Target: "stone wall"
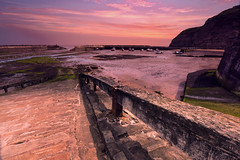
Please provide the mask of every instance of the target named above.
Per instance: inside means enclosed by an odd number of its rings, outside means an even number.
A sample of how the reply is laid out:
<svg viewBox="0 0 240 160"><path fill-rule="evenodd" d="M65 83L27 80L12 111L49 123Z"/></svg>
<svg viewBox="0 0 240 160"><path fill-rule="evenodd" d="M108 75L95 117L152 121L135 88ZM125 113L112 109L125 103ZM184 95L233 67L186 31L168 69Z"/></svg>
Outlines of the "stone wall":
<svg viewBox="0 0 240 160"><path fill-rule="evenodd" d="M237 160L240 156L240 127L239 129L240 122L239 118L224 114L198 106L192 106L183 102L172 100L156 95L122 86L117 86L117 83L109 82L107 80L100 77L95 77L87 75L80 75L80 80L84 79L92 82L111 96L114 90L116 94L117 102L155 130L163 137L172 142L173 144L181 149L191 157L195 159L225 159Z"/></svg>
<svg viewBox="0 0 240 160"><path fill-rule="evenodd" d="M226 49L222 59L219 65L217 72L217 76L221 84L238 95L240 95L240 40L236 40L234 44Z"/></svg>

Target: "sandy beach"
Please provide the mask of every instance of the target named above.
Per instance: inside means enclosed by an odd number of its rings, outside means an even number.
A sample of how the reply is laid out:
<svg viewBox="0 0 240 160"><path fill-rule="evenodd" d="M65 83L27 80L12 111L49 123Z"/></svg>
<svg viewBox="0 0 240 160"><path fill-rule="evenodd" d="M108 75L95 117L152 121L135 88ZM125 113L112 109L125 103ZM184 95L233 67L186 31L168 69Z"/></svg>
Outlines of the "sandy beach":
<svg viewBox="0 0 240 160"><path fill-rule="evenodd" d="M163 54L156 54L155 52L139 51L122 51L118 50L114 51L106 50L102 50L98 51L95 51L88 53L69 57L63 56L65 64L63 65L71 67L81 64L91 64L100 66L100 72L94 73L96 74L113 79L121 85L127 85L132 87L150 91L150 92L159 91L165 96L174 99L180 99L180 96L183 94L184 86L188 73L203 69L216 69L221 59L222 58L184 57L178 57L175 55L173 50L169 51L163 51L162 50ZM122 57L122 55L129 55L142 56L141 58L129 59L121 59L121 58L112 60L104 59L98 59L95 57L100 55L103 55L111 57L112 55Z"/></svg>

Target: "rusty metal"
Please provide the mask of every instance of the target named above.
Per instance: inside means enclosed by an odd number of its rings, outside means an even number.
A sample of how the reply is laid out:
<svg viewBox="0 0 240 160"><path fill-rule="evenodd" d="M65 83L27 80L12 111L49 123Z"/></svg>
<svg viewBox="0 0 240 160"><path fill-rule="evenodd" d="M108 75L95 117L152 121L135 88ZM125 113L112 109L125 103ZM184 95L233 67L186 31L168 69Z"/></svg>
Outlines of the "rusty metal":
<svg viewBox="0 0 240 160"><path fill-rule="evenodd" d="M89 84L89 80L86 76L85 83L88 84Z"/></svg>
<svg viewBox="0 0 240 160"><path fill-rule="evenodd" d="M117 104L117 97L116 90L117 89L113 88L112 93L112 113L117 117L122 116L122 111L123 109L122 104L121 106L118 102Z"/></svg>
<svg viewBox="0 0 240 160"><path fill-rule="evenodd" d="M97 90L96 85L97 84L93 83L93 88L95 92Z"/></svg>

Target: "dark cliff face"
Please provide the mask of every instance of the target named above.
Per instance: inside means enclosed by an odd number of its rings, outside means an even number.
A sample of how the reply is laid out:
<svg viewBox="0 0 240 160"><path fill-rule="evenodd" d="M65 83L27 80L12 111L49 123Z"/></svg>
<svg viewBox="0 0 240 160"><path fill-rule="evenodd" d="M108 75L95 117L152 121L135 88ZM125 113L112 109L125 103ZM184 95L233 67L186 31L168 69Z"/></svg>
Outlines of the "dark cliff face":
<svg viewBox="0 0 240 160"><path fill-rule="evenodd" d="M218 67L217 74L217 76L221 84L238 95L240 96L240 39L239 39L235 41L234 44L226 49L223 57Z"/></svg>
<svg viewBox="0 0 240 160"><path fill-rule="evenodd" d="M203 26L194 28L192 28L182 31L178 36L173 39L170 45L170 47L187 47L206 48L221 49L225 49L227 46L231 46L236 39L238 38L240 31L240 5L239 5L224 11L219 14L218 15L208 19Z"/></svg>

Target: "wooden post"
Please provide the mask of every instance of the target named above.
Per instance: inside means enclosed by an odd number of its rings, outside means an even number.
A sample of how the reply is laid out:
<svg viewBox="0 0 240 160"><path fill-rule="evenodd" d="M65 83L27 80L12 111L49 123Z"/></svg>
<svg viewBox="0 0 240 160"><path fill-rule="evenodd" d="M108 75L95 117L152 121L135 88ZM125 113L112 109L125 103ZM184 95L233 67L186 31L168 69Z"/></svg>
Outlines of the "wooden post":
<svg viewBox="0 0 240 160"><path fill-rule="evenodd" d="M86 76L86 84L89 84L89 80Z"/></svg>
<svg viewBox="0 0 240 160"><path fill-rule="evenodd" d="M2 88L4 89L5 93L7 93L8 92L7 87Z"/></svg>
<svg viewBox="0 0 240 160"><path fill-rule="evenodd" d="M97 90L96 85L97 84L93 83L93 88L95 92Z"/></svg>
<svg viewBox="0 0 240 160"><path fill-rule="evenodd" d="M112 112L116 117L121 116L122 116L122 111L123 107L119 104L117 102L117 97L116 90L117 89L113 88L112 93Z"/></svg>

